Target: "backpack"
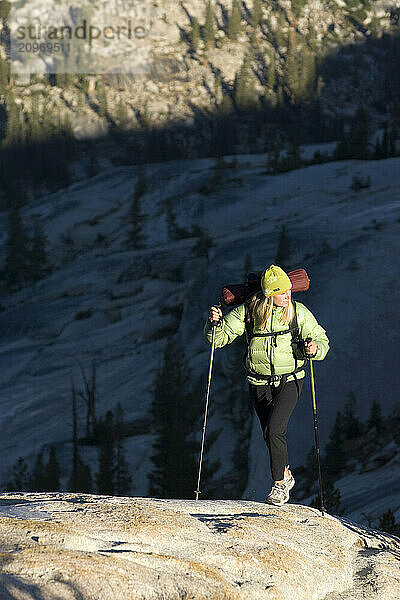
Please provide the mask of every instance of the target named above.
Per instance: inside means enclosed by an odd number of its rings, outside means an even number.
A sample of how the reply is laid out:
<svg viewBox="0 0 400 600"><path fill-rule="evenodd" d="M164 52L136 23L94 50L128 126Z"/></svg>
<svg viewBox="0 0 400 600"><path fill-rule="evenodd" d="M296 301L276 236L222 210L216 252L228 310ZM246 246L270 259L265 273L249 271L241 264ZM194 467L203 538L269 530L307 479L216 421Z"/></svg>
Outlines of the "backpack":
<svg viewBox="0 0 400 600"><path fill-rule="evenodd" d="M278 335L291 333L292 339L291 343L293 355L295 360L295 369L290 373L282 375L277 375L273 373L267 376L260 375L247 369L246 364L247 350L243 358L243 363L249 375L256 379L269 384L286 379L289 375L293 375L297 385L296 373L305 369L308 363L308 358L304 350L304 342L301 337L297 319L296 302L292 300L294 311L294 316L290 324L288 329L277 332L253 333L254 324L249 306L249 302L254 294L261 290L261 273L250 273L244 283L240 284L227 285L222 290L222 298L225 305L233 307L243 303L245 307L245 324L247 344L248 349L250 342L253 337L273 337L273 343L276 347L276 340ZM308 290L310 281L305 269L299 269L287 273L292 283L292 292ZM302 364L298 366L299 355Z"/></svg>
<svg viewBox="0 0 400 600"><path fill-rule="evenodd" d="M253 272L248 274L245 282L240 284L233 284L227 285L222 288L222 299L225 305L232 307L245 303L247 299L259 291L261 291L261 278L262 272ZM301 268L288 273L288 276L292 284L292 292L303 291L308 291L310 280L305 270Z"/></svg>

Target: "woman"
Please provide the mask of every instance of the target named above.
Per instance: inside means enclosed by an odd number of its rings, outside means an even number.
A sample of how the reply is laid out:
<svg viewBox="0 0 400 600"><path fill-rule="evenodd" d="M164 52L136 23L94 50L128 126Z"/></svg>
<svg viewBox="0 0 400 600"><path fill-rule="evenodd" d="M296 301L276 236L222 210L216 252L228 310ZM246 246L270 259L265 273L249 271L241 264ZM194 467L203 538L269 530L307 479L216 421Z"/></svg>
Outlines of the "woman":
<svg viewBox="0 0 400 600"><path fill-rule="evenodd" d="M215 347L221 347L230 343L237 337L246 332L248 347L245 363L248 374L250 396L259 419L265 441L269 450L271 471L274 483L266 501L271 504L281 505L289 500L289 492L296 482L290 471L286 438L287 424L296 404L302 388L308 358L323 360L329 349L329 341L324 330L317 322L314 316L302 303L291 301L291 282L287 274L278 266L272 265L261 274L261 292L256 293L247 303L236 307L223 317L220 308L211 307L205 330L206 339L211 342L212 334L212 321L217 322L215 334Z"/></svg>

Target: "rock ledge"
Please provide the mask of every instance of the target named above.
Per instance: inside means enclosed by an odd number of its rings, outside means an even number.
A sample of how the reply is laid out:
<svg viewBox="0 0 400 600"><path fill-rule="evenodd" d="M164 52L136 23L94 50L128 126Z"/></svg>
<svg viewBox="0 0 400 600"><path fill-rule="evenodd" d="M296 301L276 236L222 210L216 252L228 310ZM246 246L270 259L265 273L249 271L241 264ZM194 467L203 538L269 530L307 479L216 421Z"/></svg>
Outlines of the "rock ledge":
<svg viewBox="0 0 400 600"><path fill-rule="evenodd" d="M295 504L276 507L249 501L202 501L112 497L62 493L0 493L0 552L2 567L0 577L0 599L74 600L181 599L315 600L400 599L400 539L385 533L366 529L343 519L321 514L318 510Z"/></svg>

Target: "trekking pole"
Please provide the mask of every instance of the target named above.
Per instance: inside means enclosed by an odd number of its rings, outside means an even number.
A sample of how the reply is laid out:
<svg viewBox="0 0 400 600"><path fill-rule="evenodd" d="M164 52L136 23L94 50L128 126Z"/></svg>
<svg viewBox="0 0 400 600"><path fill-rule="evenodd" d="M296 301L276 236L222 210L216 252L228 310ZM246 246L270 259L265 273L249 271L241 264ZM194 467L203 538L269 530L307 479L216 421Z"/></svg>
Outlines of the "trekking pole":
<svg viewBox="0 0 400 600"><path fill-rule="evenodd" d="M200 493L200 482L203 459L206 429L208 411L209 401L209 397L211 381L213 364L215 348L215 331L218 321L212 321L212 330L211 351L209 367L208 376L206 396L205 405L205 409L203 425L202 436L201 448L199 462L198 478L197 483L197 488L195 491L197 501ZM219 302L218 307L222 306Z"/></svg>
<svg viewBox="0 0 400 600"><path fill-rule="evenodd" d="M320 491L320 509L323 516L325 511L324 504L322 478L320 457L319 436L318 431L317 410L315 389L315 385L313 367L313 361L314 360L310 359L310 367L311 383L312 399L313 409L314 423L315 445L317 461L318 468L318 472Z"/></svg>

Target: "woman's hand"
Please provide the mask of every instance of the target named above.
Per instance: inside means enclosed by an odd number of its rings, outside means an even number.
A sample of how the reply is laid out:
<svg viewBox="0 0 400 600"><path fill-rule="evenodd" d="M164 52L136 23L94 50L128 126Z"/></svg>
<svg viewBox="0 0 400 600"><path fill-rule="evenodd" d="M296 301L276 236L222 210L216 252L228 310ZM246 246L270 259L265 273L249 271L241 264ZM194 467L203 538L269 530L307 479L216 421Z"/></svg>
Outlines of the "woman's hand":
<svg viewBox="0 0 400 600"><path fill-rule="evenodd" d="M317 345L315 341L310 339L304 341L304 345L306 353L309 356L313 356L316 354L317 350Z"/></svg>
<svg viewBox="0 0 400 600"><path fill-rule="evenodd" d="M210 309L209 314L209 318L210 322L214 322L212 321L219 322L222 318L222 312L220 308L213 306Z"/></svg>

